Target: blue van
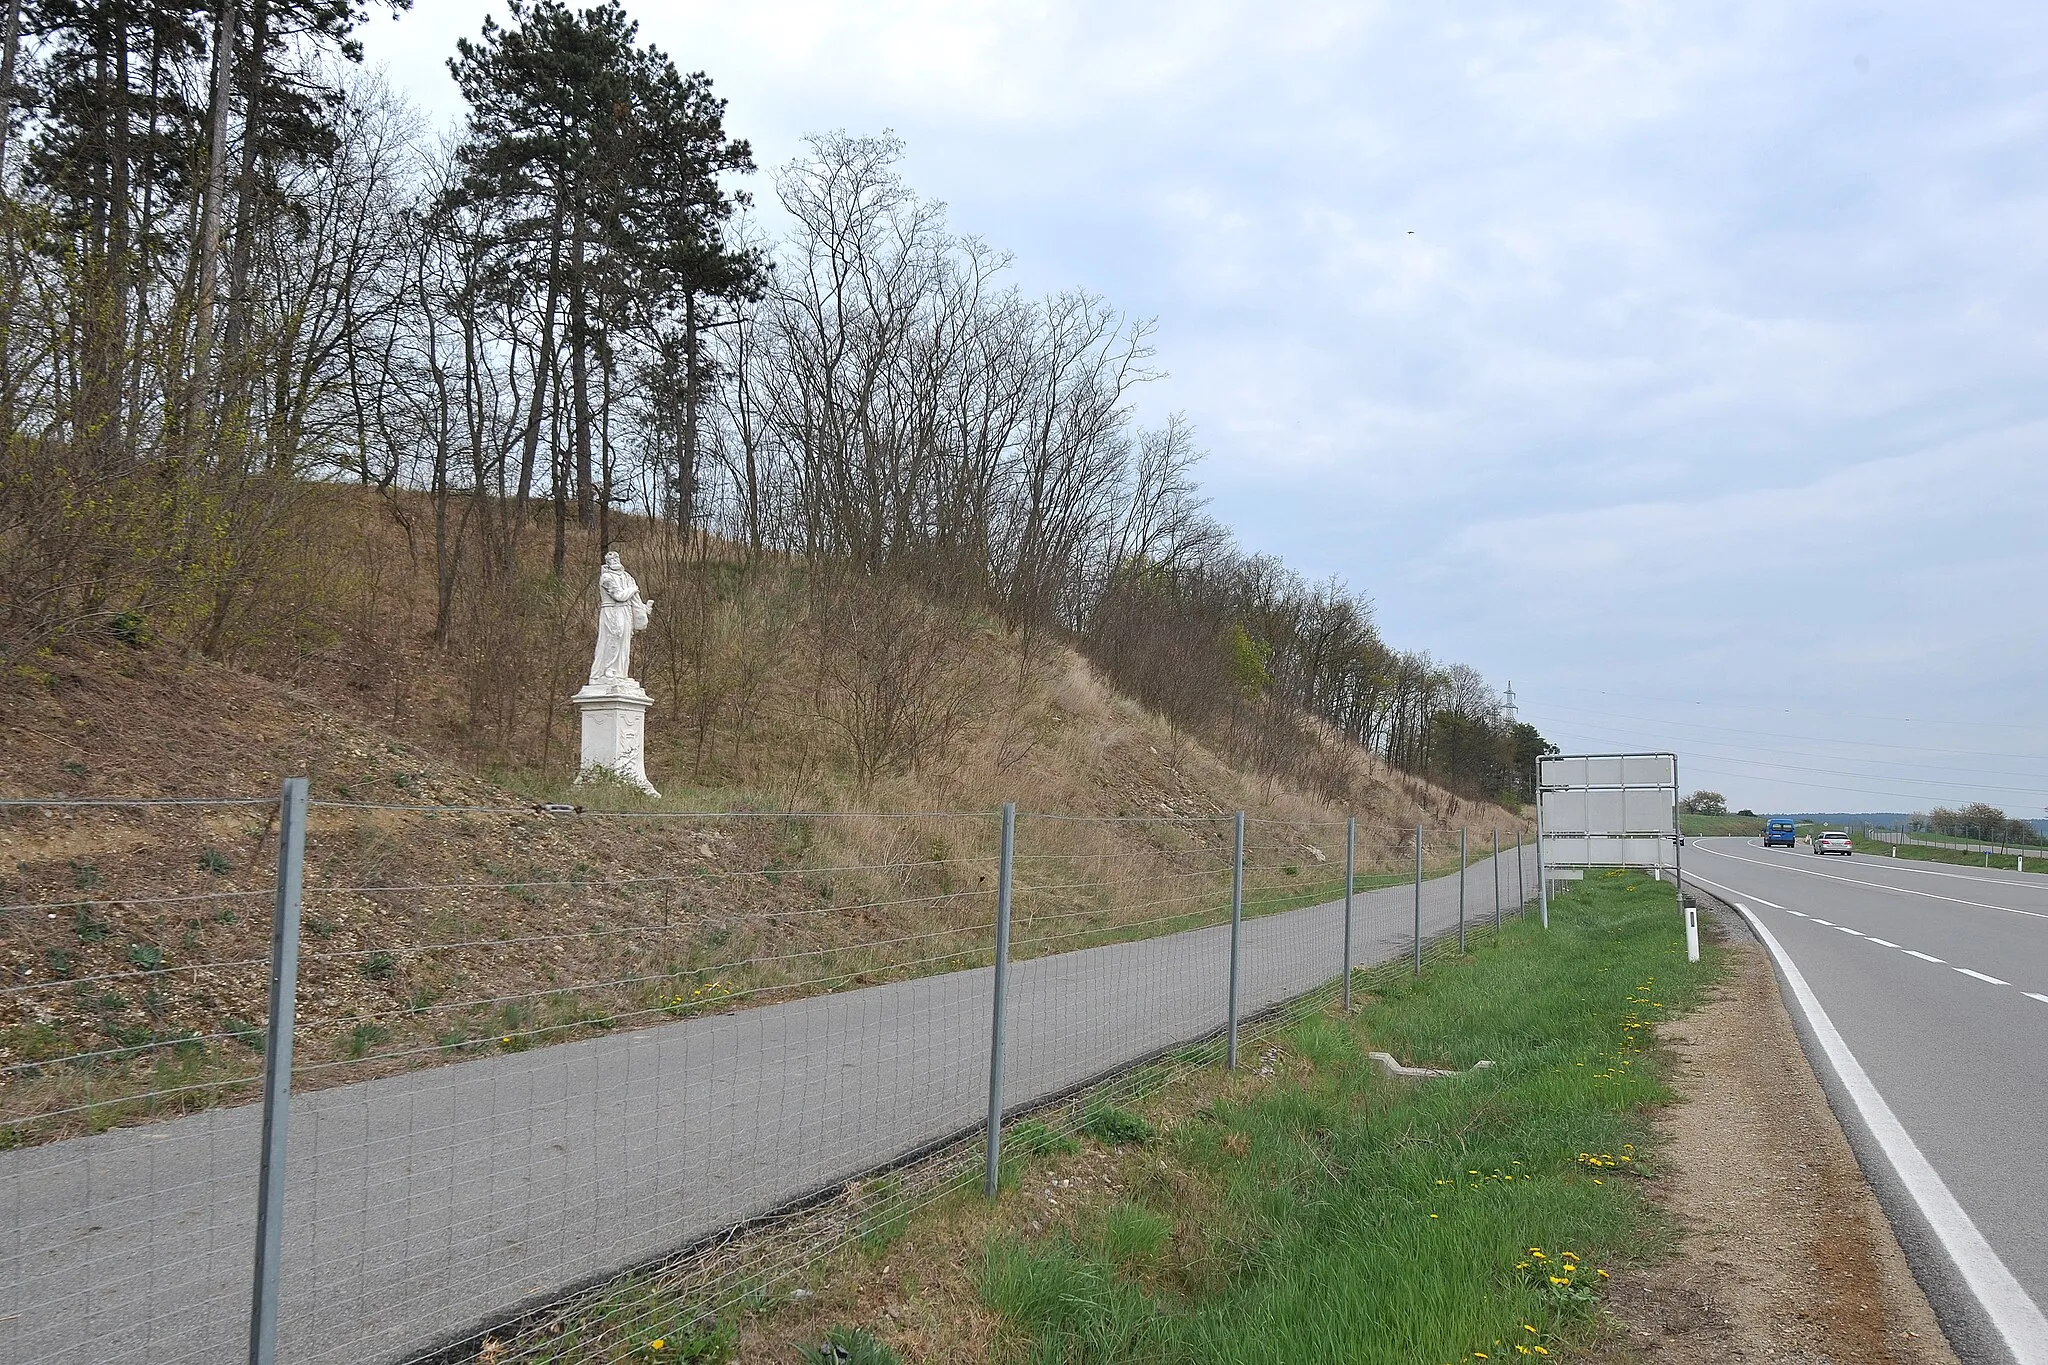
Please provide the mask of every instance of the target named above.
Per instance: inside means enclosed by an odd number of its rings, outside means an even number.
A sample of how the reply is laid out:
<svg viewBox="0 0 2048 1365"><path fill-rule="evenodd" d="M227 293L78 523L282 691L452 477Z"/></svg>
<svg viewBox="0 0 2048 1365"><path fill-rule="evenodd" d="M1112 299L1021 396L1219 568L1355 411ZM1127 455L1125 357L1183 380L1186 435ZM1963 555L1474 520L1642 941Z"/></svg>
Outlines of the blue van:
<svg viewBox="0 0 2048 1365"><path fill-rule="evenodd" d="M1796 847L1795 823L1792 819L1778 818L1767 819L1763 840L1765 848L1780 845L1790 848Z"/></svg>

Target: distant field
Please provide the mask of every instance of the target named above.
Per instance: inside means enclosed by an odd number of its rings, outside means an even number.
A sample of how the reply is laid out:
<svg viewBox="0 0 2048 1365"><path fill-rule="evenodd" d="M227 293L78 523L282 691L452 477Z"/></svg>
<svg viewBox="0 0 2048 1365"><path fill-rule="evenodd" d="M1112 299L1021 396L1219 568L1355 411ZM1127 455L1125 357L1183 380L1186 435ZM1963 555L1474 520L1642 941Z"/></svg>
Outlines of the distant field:
<svg viewBox="0 0 2048 1365"><path fill-rule="evenodd" d="M1760 817L1736 816L1718 816L1686 814L1681 816L1681 828L1686 835L1715 837L1726 836L1751 837L1762 835L1765 820Z"/></svg>

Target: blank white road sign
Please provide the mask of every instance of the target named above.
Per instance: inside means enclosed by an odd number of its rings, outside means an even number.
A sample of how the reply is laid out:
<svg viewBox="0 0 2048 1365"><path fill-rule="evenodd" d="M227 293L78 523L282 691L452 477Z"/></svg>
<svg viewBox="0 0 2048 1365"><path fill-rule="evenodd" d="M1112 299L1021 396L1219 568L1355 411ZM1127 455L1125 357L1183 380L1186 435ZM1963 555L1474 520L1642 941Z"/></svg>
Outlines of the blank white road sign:
<svg viewBox="0 0 2048 1365"><path fill-rule="evenodd" d="M1544 861L1547 866L1665 866L1670 859L1669 844L1676 832L1677 774L1674 754L1549 756L1539 761L1539 812L1544 841Z"/></svg>

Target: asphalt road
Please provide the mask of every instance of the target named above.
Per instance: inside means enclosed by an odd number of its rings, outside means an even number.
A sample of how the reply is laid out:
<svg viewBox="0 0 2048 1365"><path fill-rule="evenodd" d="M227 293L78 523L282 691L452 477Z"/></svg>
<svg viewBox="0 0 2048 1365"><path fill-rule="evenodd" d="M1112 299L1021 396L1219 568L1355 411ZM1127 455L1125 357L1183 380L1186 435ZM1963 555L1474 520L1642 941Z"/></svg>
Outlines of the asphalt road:
<svg viewBox="0 0 2048 1365"><path fill-rule="evenodd" d="M398 1361L576 1287L660 1257L973 1125L987 1110L991 971L982 968L458 1063L292 1099L278 1359L291 1365ZM253 1241L258 1112L238 1107L0 1154L0 1362L135 1362L213 1365L245 1356ZM1225 1017L1228 925L1023 961L1013 967L1007 1015L1006 1108L1013 1110L1220 1027ZM1340 902L1246 921L1242 951L1242 1013L1299 995L1341 974ZM1402 885L1356 897L1353 960L1367 965L1404 954L1413 931L1414 891ZM1456 876L1424 883L1424 935L1453 928L1459 911ZM1492 913L1492 864L1477 859L1468 877L1471 916ZM1511 903L1516 882L1509 854L1501 884ZM1533 845L1525 860L1528 890L1535 891Z"/></svg>
<svg viewBox="0 0 2048 1365"><path fill-rule="evenodd" d="M2033 1306L2034 1325L2048 1299L2048 1205L2038 1189L2048 1164L2048 876L1922 863L1864 855L1820 857L1806 848L1765 850L1756 840L1695 839L1685 849L1687 879L1748 908L1781 945L1879 1095ZM2018 1353L2003 1341L1919 1211L1924 1205L1871 1130L1844 1115L1846 1128L1960 1354L1967 1360L2048 1360L2048 1339L2025 1343ZM2024 1300L2015 1319L2028 1332Z"/></svg>

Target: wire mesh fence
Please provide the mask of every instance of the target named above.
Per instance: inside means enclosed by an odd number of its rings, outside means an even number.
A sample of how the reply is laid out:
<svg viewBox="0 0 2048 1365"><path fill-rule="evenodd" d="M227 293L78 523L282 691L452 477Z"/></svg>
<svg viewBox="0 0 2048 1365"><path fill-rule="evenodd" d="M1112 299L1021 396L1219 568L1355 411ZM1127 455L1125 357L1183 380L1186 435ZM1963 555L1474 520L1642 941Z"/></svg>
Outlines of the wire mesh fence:
<svg viewBox="0 0 2048 1365"><path fill-rule="evenodd" d="M247 1355L253 1320L274 1320L276 1360L414 1361L512 1322L495 1358L627 1359L649 1324L730 1307L846 1243L987 1176L989 1118L1073 1129L1097 1106L1213 1064L1380 972L1419 969L1531 898L1534 852L1454 830L1186 816L1136 820L1017 815L1010 844L1001 812L595 814L557 808L437 808L313 802L296 861L275 801L13 804L0 811L17 870L4 900L7 979L0 989L1 1361L211 1361ZM266 1065L288 1063L283 1145L270 1145L275 1255L257 1263ZM284 1010L270 1007L282 928L299 934ZM278 872L302 874L302 891L280 895Z"/></svg>

